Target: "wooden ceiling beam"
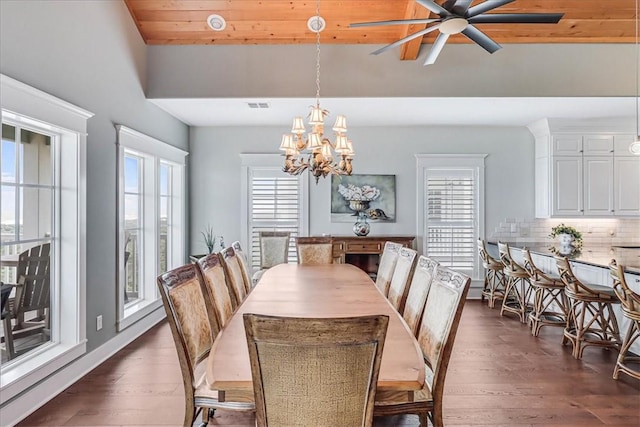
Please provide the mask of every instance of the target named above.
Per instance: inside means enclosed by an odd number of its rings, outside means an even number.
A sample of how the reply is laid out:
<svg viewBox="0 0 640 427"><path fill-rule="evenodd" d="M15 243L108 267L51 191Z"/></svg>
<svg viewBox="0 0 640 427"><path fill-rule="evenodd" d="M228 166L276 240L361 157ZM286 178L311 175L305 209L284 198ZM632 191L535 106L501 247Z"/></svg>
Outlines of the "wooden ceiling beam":
<svg viewBox="0 0 640 427"><path fill-rule="evenodd" d="M401 45L400 58L402 60L416 60L419 54L423 37L418 37L410 41ZM430 15L430 11L420 5L414 0L407 0L406 9L404 19L415 19L428 18ZM409 35L422 30L426 28L426 24L413 24L404 26L404 30L399 38L403 38Z"/></svg>

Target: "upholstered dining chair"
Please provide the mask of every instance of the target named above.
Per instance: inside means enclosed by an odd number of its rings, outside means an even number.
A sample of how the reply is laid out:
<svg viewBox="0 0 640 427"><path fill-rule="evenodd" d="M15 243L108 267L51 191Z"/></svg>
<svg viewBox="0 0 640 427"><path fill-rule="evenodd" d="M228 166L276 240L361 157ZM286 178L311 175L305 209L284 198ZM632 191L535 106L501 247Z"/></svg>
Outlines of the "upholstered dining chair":
<svg viewBox="0 0 640 427"><path fill-rule="evenodd" d="M289 250L290 238L291 233L282 231L261 231L259 234L260 258L260 269L253 274L252 279L253 287L257 284L266 270L276 265L287 263Z"/></svg>
<svg viewBox="0 0 640 427"><path fill-rule="evenodd" d="M205 302L207 302L207 309L210 314L212 330L215 336L227 324L233 313L233 308L225 273L224 268L220 260L220 255L216 253L205 256L199 259L196 264L202 277L202 282L205 286L204 287Z"/></svg>
<svg viewBox="0 0 640 427"><path fill-rule="evenodd" d="M232 300L232 305L234 310L243 302L247 295L246 288L244 284L244 279L242 273L241 266L235 251L232 247L227 247L220 252L220 257L226 274L228 287L229 287Z"/></svg>
<svg viewBox="0 0 640 427"><path fill-rule="evenodd" d="M234 241L231 246L234 250L236 254L242 275L246 293L248 294L252 288L252 283L249 266L248 259L245 253L242 249L239 241Z"/></svg>
<svg viewBox="0 0 640 427"><path fill-rule="evenodd" d="M296 237L296 245L298 260L298 264L311 265L333 264L333 242L331 237Z"/></svg>
<svg viewBox="0 0 640 427"><path fill-rule="evenodd" d="M633 343L640 338L640 295L632 290L628 285L625 278L624 270L624 266L617 264L614 259L609 266L611 275L613 280L613 288L621 302L623 316L629 320L629 325L621 346L614 370L613 374L613 378L617 380L620 372L624 373L636 379L640 379L640 371L638 368L640 361L640 356L631 354L629 350Z"/></svg>
<svg viewBox="0 0 640 427"><path fill-rule="evenodd" d="M487 299L489 308L494 308L496 300L503 300L506 286L506 279L503 272L504 267L501 261L491 256L487 250L486 243L483 239L478 238L477 245L479 254L485 271L485 275L482 293L481 294L481 301Z"/></svg>
<svg viewBox="0 0 640 427"><path fill-rule="evenodd" d="M183 422L184 427L191 426L200 410L204 410L203 415L203 426L207 425L213 409L246 410L254 410L255 406L250 402L220 402L216 391L211 390L206 381L206 371L207 359L214 339L203 293L203 287L198 274L196 265L189 264L167 272L158 277L157 282L172 334L177 352L183 379L183 384L185 395L185 412Z"/></svg>
<svg viewBox="0 0 640 427"><path fill-rule="evenodd" d="M573 346L573 356L577 359L581 359L586 346L597 346L618 349L621 343L618 325L612 304L621 304L613 288L602 285L582 283L574 274L569 261L566 257L556 256L556 262L559 274L565 286L565 293L569 303L568 312L568 319L563 334L563 345L570 341Z"/></svg>
<svg viewBox="0 0 640 427"><path fill-rule="evenodd" d="M381 256L376 277L376 286L385 296L388 296L389 289L394 270L398 259L399 252L403 245L393 242L387 241L384 246L382 255Z"/></svg>
<svg viewBox="0 0 640 427"><path fill-rule="evenodd" d="M422 389L413 393L403 393L379 391L376 397L374 416L385 416L405 414L417 414L420 418L420 426L427 427L429 417L434 427L439 427L443 425L442 402L447 369L464 304L472 280L468 276L438 265L435 271L435 276L431 284L418 333L418 342L425 359L425 384Z"/></svg>
<svg viewBox="0 0 640 427"><path fill-rule="evenodd" d="M420 256L417 261L412 280L410 284L403 315L404 320L414 336L418 337L418 330L431 284L433 279L438 262L429 258L424 256Z"/></svg>
<svg viewBox="0 0 640 427"><path fill-rule="evenodd" d="M415 267L415 261L417 254L415 250L403 247L400 251L389 288L388 299L394 308L401 314L403 314L409 286L408 286L412 279Z"/></svg>
<svg viewBox="0 0 640 427"><path fill-rule="evenodd" d="M250 358L256 408L257 427L358 426L372 426L373 408L382 353L388 325L388 316L379 315L345 318L287 318L245 313L243 316Z"/></svg>

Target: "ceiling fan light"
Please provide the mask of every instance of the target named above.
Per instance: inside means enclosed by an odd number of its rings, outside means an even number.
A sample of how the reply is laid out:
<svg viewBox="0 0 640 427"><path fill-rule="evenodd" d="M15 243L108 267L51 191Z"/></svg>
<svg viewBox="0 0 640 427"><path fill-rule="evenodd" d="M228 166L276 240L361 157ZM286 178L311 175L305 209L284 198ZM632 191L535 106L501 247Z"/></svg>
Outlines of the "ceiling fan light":
<svg viewBox="0 0 640 427"><path fill-rule="evenodd" d="M456 34L460 33L465 30L468 25L468 21L466 19L458 17L454 17L446 20L440 24L439 31L445 34Z"/></svg>

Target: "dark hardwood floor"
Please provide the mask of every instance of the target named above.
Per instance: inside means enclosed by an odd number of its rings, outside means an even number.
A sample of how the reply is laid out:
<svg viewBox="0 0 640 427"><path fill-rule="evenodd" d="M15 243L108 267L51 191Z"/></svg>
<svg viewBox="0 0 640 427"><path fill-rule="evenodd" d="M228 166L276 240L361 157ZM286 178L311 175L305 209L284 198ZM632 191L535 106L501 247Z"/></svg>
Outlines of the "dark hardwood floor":
<svg viewBox="0 0 640 427"><path fill-rule="evenodd" d="M575 360L571 355L571 348L561 346L561 329L545 327L538 338L531 337L527 327L511 317L499 317L499 309L490 309L476 301L469 301L464 310L453 353L445 388L444 413L445 425L502 426L640 426L640 381L622 375L620 380L612 380L612 372L617 352L588 347L582 360ZM163 322L118 353L23 421L18 426L180 426L183 418L183 393L178 362L168 324ZM217 411L211 426L254 426L254 418L249 415ZM376 420L376 426L417 426L417 417L409 416Z"/></svg>

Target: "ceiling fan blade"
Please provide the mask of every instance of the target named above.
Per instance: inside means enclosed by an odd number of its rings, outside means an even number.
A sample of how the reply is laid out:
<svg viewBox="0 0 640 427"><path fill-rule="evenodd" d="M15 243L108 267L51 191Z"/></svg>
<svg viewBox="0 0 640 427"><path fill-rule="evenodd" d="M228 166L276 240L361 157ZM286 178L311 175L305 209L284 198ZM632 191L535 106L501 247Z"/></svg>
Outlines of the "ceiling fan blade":
<svg viewBox="0 0 640 427"><path fill-rule="evenodd" d="M424 19L415 19L395 20L379 21L369 22L355 23L349 24L349 28L362 27L377 26L392 25L415 24L426 24L435 22L439 22L443 19L439 18L426 18Z"/></svg>
<svg viewBox="0 0 640 427"><path fill-rule="evenodd" d="M461 16L465 16L473 0L448 0L444 5L445 8L450 11L455 15Z"/></svg>
<svg viewBox="0 0 640 427"><path fill-rule="evenodd" d="M564 14L562 13L524 13L520 14L492 14L478 15L469 19L468 21L473 24L494 23L558 23Z"/></svg>
<svg viewBox="0 0 640 427"><path fill-rule="evenodd" d="M428 9L432 12L439 15L444 17L449 16L452 14L447 10L432 0L416 0L417 3L424 7Z"/></svg>
<svg viewBox="0 0 640 427"><path fill-rule="evenodd" d="M370 54L377 55L388 50L398 46L406 42L435 30L440 26L440 24L436 24L432 26L425 29L409 35L397 41L375 51Z"/></svg>
<svg viewBox="0 0 640 427"><path fill-rule="evenodd" d="M472 17L486 12L492 10L509 3L510 3L516 0L486 0L486 1L476 6L470 8L467 12L467 17Z"/></svg>
<svg viewBox="0 0 640 427"><path fill-rule="evenodd" d="M424 64L424 66L434 64L438 56L442 50L446 43L450 35L444 33L440 33L436 39L431 49L428 54Z"/></svg>
<svg viewBox="0 0 640 427"><path fill-rule="evenodd" d="M472 25L468 25L466 29L462 31L465 36L476 43L490 53L493 53L501 48L501 46L490 38L485 34Z"/></svg>

